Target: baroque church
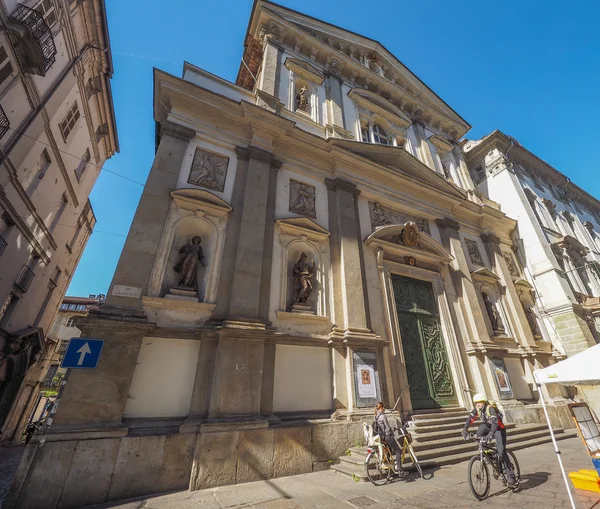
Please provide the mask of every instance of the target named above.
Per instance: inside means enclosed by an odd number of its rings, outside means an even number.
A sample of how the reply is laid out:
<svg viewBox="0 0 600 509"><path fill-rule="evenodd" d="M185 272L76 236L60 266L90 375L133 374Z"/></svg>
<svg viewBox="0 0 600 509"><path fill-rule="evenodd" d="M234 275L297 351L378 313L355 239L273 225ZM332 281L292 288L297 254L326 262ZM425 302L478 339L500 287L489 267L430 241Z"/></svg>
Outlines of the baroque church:
<svg viewBox="0 0 600 509"><path fill-rule="evenodd" d="M508 421L518 424L540 422L539 395L531 373L564 355L542 331L532 285L527 281L517 247L517 223L474 185L460 141L471 125L378 42L264 0L255 1L235 84L185 62L182 77L154 70L154 117L156 124L156 155L104 306L81 319L82 336L105 340L96 370L71 370L44 447L27 459L31 473L28 490L13 496L17 507L66 507L65 499L82 505L176 489L198 489L318 470L363 438L362 422L371 420L375 404L381 400L405 419L419 413L469 409L472 393L483 392L500 404ZM565 397L558 389L549 395L556 426L571 427ZM57 486L44 486L44 500L32 489L47 465L59 470ZM98 472L91 479L81 473L93 457ZM48 491L57 489L56 504L48 506ZM51 463L57 454L67 454L69 462Z"/></svg>

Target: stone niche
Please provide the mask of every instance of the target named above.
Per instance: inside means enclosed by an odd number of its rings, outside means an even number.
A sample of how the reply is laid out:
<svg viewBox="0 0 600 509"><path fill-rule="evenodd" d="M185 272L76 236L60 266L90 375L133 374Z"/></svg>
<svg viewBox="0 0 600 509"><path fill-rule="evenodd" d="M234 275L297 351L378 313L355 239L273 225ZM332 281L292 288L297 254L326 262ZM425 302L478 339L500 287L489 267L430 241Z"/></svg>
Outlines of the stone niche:
<svg viewBox="0 0 600 509"><path fill-rule="evenodd" d="M504 293L504 289L500 283L500 278L494 273L486 268L480 268L470 273L481 300L480 302L487 323L491 338L513 339L508 320L502 304L502 297Z"/></svg>
<svg viewBox="0 0 600 509"><path fill-rule="evenodd" d="M330 318L329 243L330 233L315 222L308 218L290 218L276 220L278 241L274 258L274 272L273 284L276 285L278 302L274 303L276 308L276 315L279 320L290 322L290 327L295 323L311 323L318 329L323 329L323 333L328 333L331 326ZM306 262L312 267L314 261L313 289L307 301L300 304L294 302L294 291L295 287L293 273L294 267L301 257L302 253L306 253Z"/></svg>
<svg viewBox="0 0 600 509"><path fill-rule="evenodd" d="M208 191L188 188L171 191L172 203L164 227L148 287L148 294L142 298L143 303L152 318L161 325L198 326L208 319L214 309L227 220L231 207L227 202ZM182 256L180 252L181 248L192 241L193 237L200 237L205 267L198 263L196 284L198 288L197 292L179 287L181 273L176 272L175 267Z"/></svg>

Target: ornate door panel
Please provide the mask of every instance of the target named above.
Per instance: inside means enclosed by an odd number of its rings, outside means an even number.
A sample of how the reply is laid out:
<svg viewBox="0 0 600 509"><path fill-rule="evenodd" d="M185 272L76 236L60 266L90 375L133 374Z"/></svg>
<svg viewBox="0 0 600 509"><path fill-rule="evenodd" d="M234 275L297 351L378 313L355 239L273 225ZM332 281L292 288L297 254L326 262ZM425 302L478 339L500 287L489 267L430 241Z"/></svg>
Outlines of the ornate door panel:
<svg viewBox="0 0 600 509"><path fill-rule="evenodd" d="M442 406L454 405L458 403L453 383L447 354L442 336L436 302L431 283L394 275L392 281L400 329L401 339L413 409L436 408Z"/></svg>

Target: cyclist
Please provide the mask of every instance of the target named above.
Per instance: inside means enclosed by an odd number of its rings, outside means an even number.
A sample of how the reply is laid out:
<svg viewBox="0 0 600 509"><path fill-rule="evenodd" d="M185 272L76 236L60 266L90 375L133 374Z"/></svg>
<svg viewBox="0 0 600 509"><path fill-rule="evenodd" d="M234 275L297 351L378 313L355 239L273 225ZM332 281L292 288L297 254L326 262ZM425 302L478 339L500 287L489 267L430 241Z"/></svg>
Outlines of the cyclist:
<svg viewBox="0 0 600 509"><path fill-rule="evenodd" d="M383 402L378 402L375 409L375 419L380 431L380 439L386 443L395 454L396 460L396 470L400 476L404 471L402 467L401 456L401 449L397 441L394 436L393 430L389 423L389 422L385 413L385 407Z"/></svg>
<svg viewBox="0 0 600 509"><path fill-rule="evenodd" d="M495 406L490 403L485 395L481 393L476 393L473 397L473 402L475 406L469 415L465 423L462 433L463 439L468 440L468 427L479 418L482 421L476 433L479 438L484 438L488 442L494 439L496 443L496 449L507 473L508 484L512 486L515 482L515 477L512 465L506 451L506 428L502 421L502 416Z"/></svg>

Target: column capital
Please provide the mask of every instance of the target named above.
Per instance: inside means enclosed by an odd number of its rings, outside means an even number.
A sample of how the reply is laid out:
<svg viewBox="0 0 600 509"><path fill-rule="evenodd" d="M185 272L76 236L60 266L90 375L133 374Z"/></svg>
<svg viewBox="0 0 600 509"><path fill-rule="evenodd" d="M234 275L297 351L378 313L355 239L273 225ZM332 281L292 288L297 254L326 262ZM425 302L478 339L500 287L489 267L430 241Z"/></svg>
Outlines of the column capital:
<svg viewBox="0 0 600 509"><path fill-rule="evenodd" d="M161 137L165 134L188 141L194 138L197 132L184 126L165 120L160 123L160 131Z"/></svg>
<svg viewBox="0 0 600 509"><path fill-rule="evenodd" d="M453 219L449 218L439 218L435 220L435 221L438 227L438 228L442 229L449 228L447 229L452 229L458 231L460 230L460 223Z"/></svg>
<svg viewBox="0 0 600 509"><path fill-rule="evenodd" d="M492 233L485 233L479 236L484 243L494 244L498 244L501 242L500 241L499 237Z"/></svg>
<svg viewBox="0 0 600 509"><path fill-rule="evenodd" d="M355 184L340 178L334 179L325 179L325 184L328 190L332 191L336 191L340 190L345 191L352 194L356 197L359 196L360 192Z"/></svg>
<svg viewBox="0 0 600 509"><path fill-rule="evenodd" d="M250 146L246 147L236 146L235 151L238 159L246 161L253 159L261 161L270 163L271 167L277 170L280 169L283 164L283 162L275 158L274 154L263 149L259 148L255 146Z"/></svg>

